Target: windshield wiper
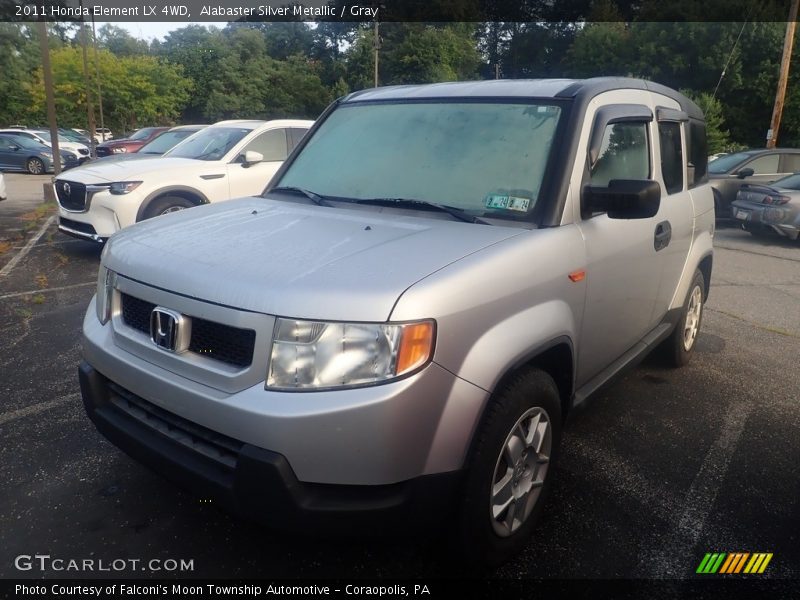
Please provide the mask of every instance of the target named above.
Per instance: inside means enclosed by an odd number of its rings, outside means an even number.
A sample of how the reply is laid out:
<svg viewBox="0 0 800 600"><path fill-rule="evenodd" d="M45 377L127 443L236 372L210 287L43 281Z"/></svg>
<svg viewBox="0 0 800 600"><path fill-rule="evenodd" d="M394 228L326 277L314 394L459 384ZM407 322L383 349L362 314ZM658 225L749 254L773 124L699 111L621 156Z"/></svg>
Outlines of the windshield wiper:
<svg viewBox="0 0 800 600"><path fill-rule="evenodd" d="M281 186L270 189L270 192L279 192L298 193L303 195L319 206L330 207L334 206L330 203L322 196L309 190L303 188L291 186Z"/></svg>
<svg viewBox="0 0 800 600"><path fill-rule="evenodd" d="M370 198L368 199L354 199L353 202L357 204L381 204L402 205L412 207L428 207L448 214L460 221L479 224L492 225L489 222L474 215L470 215L466 210L450 206L424 200L400 198Z"/></svg>

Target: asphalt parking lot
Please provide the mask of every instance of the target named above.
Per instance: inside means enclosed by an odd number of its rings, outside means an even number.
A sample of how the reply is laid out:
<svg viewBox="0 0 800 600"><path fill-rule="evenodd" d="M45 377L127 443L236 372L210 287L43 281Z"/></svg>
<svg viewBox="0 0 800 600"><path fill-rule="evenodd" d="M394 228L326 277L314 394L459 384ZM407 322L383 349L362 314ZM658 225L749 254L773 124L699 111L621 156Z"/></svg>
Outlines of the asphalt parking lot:
<svg viewBox="0 0 800 600"><path fill-rule="evenodd" d="M695 357L688 367L674 372L649 359L599 396L567 426L554 491L541 524L526 551L490 575L506 578L691 578L706 552L772 552L773 558L762 578L800 579L800 378L800 242L758 239L732 227L718 229L711 293ZM86 573L16 570L13 559L20 555L46 554L63 558L192 559L195 571L186 573L139 571L87 574L94 576L264 577L434 578L459 572L436 541L355 538L347 541L290 536L255 527L194 498L135 463L102 438L84 415L77 384L81 321L94 289L100 247L60 235L40 202L43 177L5 175L11 199L0 204L0 476L0 578L56 576L85 577Z"/></svg>

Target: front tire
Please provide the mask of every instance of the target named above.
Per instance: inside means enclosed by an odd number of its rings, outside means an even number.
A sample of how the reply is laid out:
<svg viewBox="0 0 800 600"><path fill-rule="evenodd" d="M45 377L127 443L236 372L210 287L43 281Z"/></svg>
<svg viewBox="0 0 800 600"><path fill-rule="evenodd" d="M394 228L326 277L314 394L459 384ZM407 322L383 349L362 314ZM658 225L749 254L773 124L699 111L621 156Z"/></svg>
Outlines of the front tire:
<svg viewBox="0 0 800 600"><path fill-rule="evenodd" d="M688 363L694 351L702 320L703 308L705 300L705 283L703 273L698 269L695 273L684 303L679 321L671 335L664 343L664 348L670 366L681 367Z"/></svg>
<svg viewBox="0 0 800 600"><path fill-rule="evenodd" d="M152 201L144 212L142 220L148 219L195 206L195 203L185 198L177 196L163 196Z"/></svg>
<svg viewBox="0 0 800 600"><path fill-rule="evenodd" d="M43 162L41 159L34 157L28 159L26 166L28 172L33 175L42 175L45 171L45 167Z"/></svg>
<svg viewBox="0 0 800 600"><path fill-rule="evenodd" d="M549 374L537 369L532 369L518 373L492 397L484 423L480 429L466 478L464 503L461 512L457 540L459 549L470 563L485 566L496 566L516 555L524 548L541 513L552 483L552 472L561 436L561 410L557 386Z"/></svg>

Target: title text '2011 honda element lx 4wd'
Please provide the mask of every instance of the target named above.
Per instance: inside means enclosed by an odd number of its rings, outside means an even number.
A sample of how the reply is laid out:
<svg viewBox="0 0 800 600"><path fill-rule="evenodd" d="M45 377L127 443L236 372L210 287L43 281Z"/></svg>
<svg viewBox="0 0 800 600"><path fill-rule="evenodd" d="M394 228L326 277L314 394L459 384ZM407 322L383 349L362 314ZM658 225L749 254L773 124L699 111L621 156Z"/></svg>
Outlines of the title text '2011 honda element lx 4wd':
<svg viewBox="0 0 800 600"><path fill-rule="evenodd" d="M81 389L88 414L102 433L135 458L208 498L273 525L314 530L355 521L375 528L413 512L402 524L455 522L460 546L474 560L496 563L518 551L530 533L550 486L564 418L602 385L659 344L675 366L687 362L695 346L712 269L713 199L706 175L705 127L702 112L685 96L659 85L635 79L600 78L587 80L495 81L381 88L351 94L330 106L270 182L263 196L199 207L140 223L114 236L104 248L96 296L85 318Z"/></svg>

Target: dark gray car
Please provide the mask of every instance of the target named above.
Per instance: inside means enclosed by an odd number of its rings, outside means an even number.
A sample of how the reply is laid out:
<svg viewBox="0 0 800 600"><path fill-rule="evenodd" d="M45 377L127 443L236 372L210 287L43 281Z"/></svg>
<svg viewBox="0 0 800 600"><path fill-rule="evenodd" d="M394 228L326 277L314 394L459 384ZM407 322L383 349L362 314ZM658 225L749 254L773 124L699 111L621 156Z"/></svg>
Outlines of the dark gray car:
<svg viewBox="0 0 800 600"><path fill-rule="evenodd" d="M0 139L0 169L7 170L27 171L32 174L42 174L53 171L53 155L50 147L22 136L2 135ZM70 168L78 165L78 157L70 151L62 150L61 154L62 158L62 168Z"/></svg>
<svg viewBox="0 0 800 600"><path fill-rule="evenodd" d="M742 222L743 228L755 235L772 234L776 233L794 240L800 236L800 174L795 174L779 180L770 186L760 185L743 185L732 205L733 217Z"/></svg>
<svg viewBox="0 0 800 600"><path fill-rule="evenodd" d="M708 165L709 180L713 188L716 216L717 220L735 218L730 205L735 199L740 188L745 184L770 184L788 175L800 171L800 149L775 148L773 149L754 149L726 155L712 161Z"/></svg>

